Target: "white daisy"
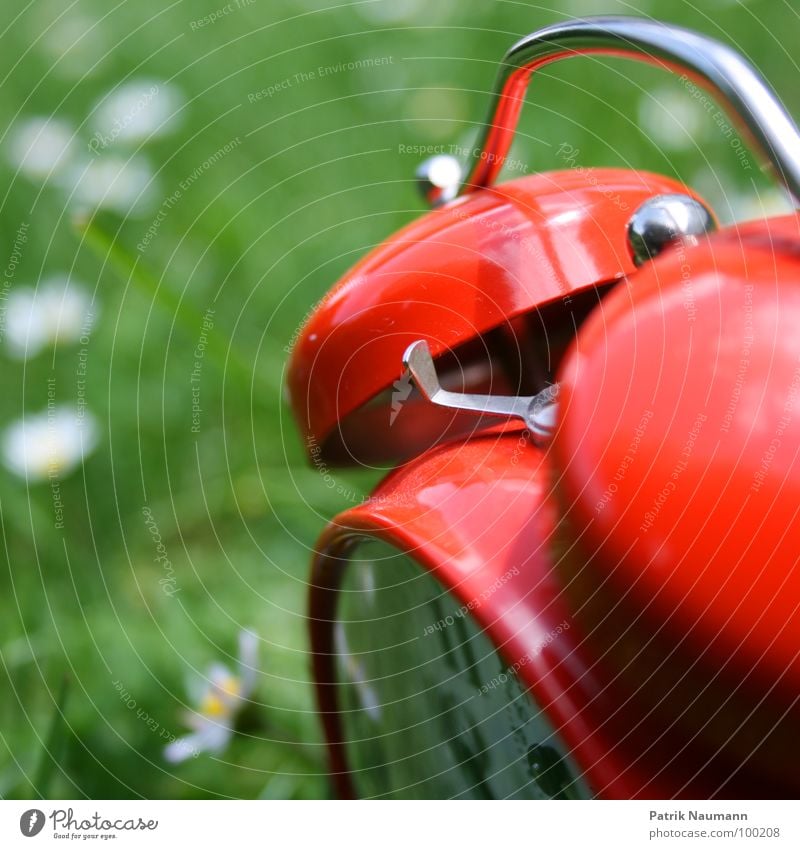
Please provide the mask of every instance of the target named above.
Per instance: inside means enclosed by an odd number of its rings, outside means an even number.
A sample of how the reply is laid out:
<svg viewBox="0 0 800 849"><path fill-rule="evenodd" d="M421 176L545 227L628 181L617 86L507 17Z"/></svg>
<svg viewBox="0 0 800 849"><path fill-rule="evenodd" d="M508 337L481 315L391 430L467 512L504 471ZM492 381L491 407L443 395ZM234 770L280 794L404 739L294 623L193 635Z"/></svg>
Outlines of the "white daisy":
<svg viewBox="0 0 800 849"><path fill-rule="evenodd" d="M110 51L109 27L106 23L81 12L76 12L72 6L69 13L63 16L60 1L52 4L37 3L36 9L39 13L39 20L32 26L39 35L38 44L48 56L52 73L63 78L84 80L88 77L97 73Z"/></svg>
<svg viewBox="0 0 800 849"><path fill-rule="evenodd" d="M51 344L73 343L90 330L97 312L89 293L82 285L72 282L68 276L60 275L44 279L36 289L29 287L14 288L7 297L5 335L10 355L24 359L34 356L44 347Z"/></svg>
<svg viewBox="0 0 800 849"><path fill-rule="evenodd" d="M67 122L53 117L38 116L19 121L11 130L8 148L8 158L13 165L28 176L35 179L45 179L61 172L70 164L75 148L74 133L72 128Z"/></svg>
<svg viewBox="0 0 800 849"><path fill-rule="evenodd" d="M636 0L635 7L625 0L563 0L559 7L565 16L579 18L595 15L626 14L644 14L649 6L648 0Z"/></svg>
<svg viewBox="0 0 800 849"><path fill-rule="evenodd" d="M94 150L103 149L117 141L132 143L165 134L175 128L180 117L179 111L185 101L181 92L173 85L146 79L141 79L123 84L96 105L93 114L93 125L96 132L89 146Z"/></svg>
<svg viewBox="0 0 800 849"><path fill-rule="evenodd" d="M360 3L354 7L358 14L363 18L372 23L379 24L400 23L409 21L427 9L431 9L431 5L423 0L378 0L380 2Z"/></svg>
<svg viewBox="0 0 800 849"><path fill-rule="evenodd" d="M24 416L7 427L2 437L2 459L8 469L28 481L37 481L63 476L77 467L96 446L98 430L94 417L85 410L79 412L72 408L64 406L54 406L38 414Z"/></svg>
<svg viewBox="0 0 800 849"><path fill-rule="evenodd" d="M169 763L179 763L202 752L219 754L227 747L233 735L235 720L251 694L254 686L257 668L258 636L251 631L243 630L239 635L238 674L233 674L225 664L215 663L209 669L208 676L196 698L197 708L185 715L185 723L193 732L176 739L165 747L164 756Z"/></svg>
<svg viewBox="0 0 800 849"><path fill-rule="evenodd" d="M731 212L732 221L746 221L786 215L794 211L794 207L787 193L779 187L769 187L760 191L752 189L741 193L737 192L728 193L719 207L724 210L726 203Z"/></svg>
<svg viewBox="0 0 800 849"><path fill-rule="evenodd" d="M664 87L644 95L639 102L639 123L648 139L662 149L673 150L691 149L705 138L711 122L705 114L702 106L685 91L668 87Z"/></svg>
<svg viewBox="0 0 800 849"><path fill-rule="evenodd" d="M137 214L143 212L150 206L155 188L152 170L147 158L137 155L126 159L118 156L107 156L93 158L71 169L64 182L64 186L67 191L72 192L77 203L90 208L107 208L122 214Z"/></svg>
<svg viewBox="0 0 800 849"><path fill-rule="evenodd" d="M784 189L776 186L762 187L762 181L745 191L740 191L733 176L737 166L734 158L732 162L725 163L715 170L705 167L694 174L687 183L700 194L715 212L723 226L738 222L788 214L793 211L793 205ZM748 151L749 161L755 164L755 155Z"/></svg>

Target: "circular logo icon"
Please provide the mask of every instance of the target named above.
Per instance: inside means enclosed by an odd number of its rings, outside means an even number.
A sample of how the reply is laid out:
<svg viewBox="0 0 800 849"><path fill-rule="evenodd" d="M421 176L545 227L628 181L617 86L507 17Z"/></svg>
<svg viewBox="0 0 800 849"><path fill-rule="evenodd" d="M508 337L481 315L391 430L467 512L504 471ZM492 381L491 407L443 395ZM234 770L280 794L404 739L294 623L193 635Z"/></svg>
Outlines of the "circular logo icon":
<svg viewBox="0 0 800 849"><path fill-rule="evenodd" d="M29 809L23 813L20 819L20 829L23 835L30 837L37 835L43 829L45 822L45 815L40 809Z"/></svg>

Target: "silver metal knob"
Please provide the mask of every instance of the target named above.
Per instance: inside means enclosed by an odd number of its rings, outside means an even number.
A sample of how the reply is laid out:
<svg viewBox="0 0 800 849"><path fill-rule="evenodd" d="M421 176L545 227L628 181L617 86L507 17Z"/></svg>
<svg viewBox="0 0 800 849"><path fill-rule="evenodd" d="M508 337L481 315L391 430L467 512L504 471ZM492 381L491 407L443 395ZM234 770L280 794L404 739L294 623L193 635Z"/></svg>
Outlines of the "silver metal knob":
<svg viewBox="0 0 800 849"><path fill-rule="evenodd" d="M629 222L627 233L629 246L634 260L637 266L656 256L669 245L679 240L686 244L696 244L699 238L715 229L715 223L709 210L699 202L687 195L679 194L668 194L657 196L647 200L638 208Z"/></svg>

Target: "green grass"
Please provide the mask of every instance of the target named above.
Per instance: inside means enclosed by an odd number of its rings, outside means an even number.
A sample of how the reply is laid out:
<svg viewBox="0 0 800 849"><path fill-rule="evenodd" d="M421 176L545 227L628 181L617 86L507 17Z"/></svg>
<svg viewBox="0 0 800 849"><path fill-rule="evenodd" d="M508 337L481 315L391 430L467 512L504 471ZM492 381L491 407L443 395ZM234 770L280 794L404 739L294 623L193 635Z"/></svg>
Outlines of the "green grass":
<svg viewBox="0 0 800 849"><path fill-rule="evenodd" d="M86 399L103 430L99 449L63 483L64 529L56 529L49 484L29 486L0 468L3 567L0 594L0 797L315 797L329 795L320 732L314 715L304 616L308 552L325 521L348 504L307 467L282 392L285 348L309 308L360 255L422 211L412 180L416 157L399 152L399 145L460 143L483 115L497 60L517 37L567 14L522 2L417 3L407 20L376 24L350 3L332 8L320 0L257 0L200 29L190 24L226 5L220 0L169 3L40 0L11 9L0 39L0 227L7 256L20 223L29 221L29 238L11 286L35 283L41 275L68 270L96 291L102 311L89 346ZM768 180L744 171L712 122L701 125L699 145L663 151L638 127L639 104L649 90L683 92L664 72L620 62L578 61L545 71L532 87L514 153L534 170L559 167L555 151L565 141L580 149L580 164L647 167L700 184L729 219L743 195L765 192ZM126 77L168 81L181 88L187 100L177 132L141 145L157 173L153 208L141 217L77 210L61 190L17 175L7 156L8 129L23 117L56 114L91 136L87 122L96 99ZM224 754L169 767L157 729L180 735L188 681L217 659L233 664L240 627L251 627L262 637L260 674L240 731ZM677 0L643 6L643 10L737 43L774 83L790 110L800 111L796 71L789 53L799 26L786 5L772 1L715 4L713 18ZM63 346L23 363L2 356L0 425L46 406L47 378L55 376L59 401L75 402L77 348ZM192 433L190 377L204 313L214 308L214 326L202 369L202 415L199 433ZM236 139L235 146L183 192L144 251L136 250L162 203L199 165ZM178 594L169 596L141 510L151 509L175 573ZM316 68L384 56L385 63L370 70L317 74ZM576 2L570 14L636 11L619 3ZM342 472L345 488L366 493L371 475ZM288 79L291 85L254 102L247 96ZM120 682L137 707L123 701L114 682Z"/></svg>

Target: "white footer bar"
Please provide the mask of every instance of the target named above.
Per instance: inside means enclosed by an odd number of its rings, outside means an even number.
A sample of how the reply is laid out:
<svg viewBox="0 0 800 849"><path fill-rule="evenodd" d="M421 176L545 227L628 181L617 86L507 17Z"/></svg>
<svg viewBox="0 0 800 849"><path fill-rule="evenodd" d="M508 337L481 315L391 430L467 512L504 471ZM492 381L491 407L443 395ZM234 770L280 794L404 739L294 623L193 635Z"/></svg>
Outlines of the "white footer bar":
<svg viewBox="0 0 800 849"><path fill-rule="evenodd" d="M687 847L800 846L799 815L797 802L751 801L699 802L466 802L198 801L73 801L53 802L31 801L0 801L0 847L80 844L163 847L262 847L307 846L382 849L428 847L484 846L496 849L512 846L615 847Z"/></svg>

